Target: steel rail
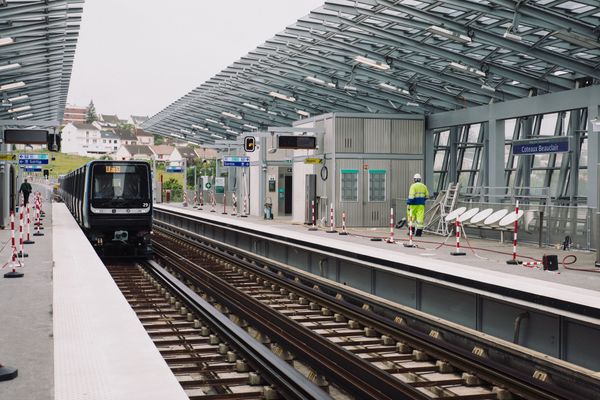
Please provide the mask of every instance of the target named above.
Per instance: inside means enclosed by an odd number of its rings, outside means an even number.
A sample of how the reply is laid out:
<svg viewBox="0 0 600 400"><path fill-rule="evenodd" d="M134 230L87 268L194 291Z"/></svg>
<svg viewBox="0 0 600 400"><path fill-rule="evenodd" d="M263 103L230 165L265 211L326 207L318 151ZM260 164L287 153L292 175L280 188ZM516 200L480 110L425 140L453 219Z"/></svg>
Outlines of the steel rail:
<svg viewBox="0 0 600 400"><path fill-rule="evenodd" d="M309 400L320 400L331 399L328 394L307 379L287 363L279 358L254 339L245 331L219 312L210 304L154 261L147 261L142 263L161 283L166 288L186 302L190 309L210 325L218 332L219 336L241 352L250 365L265 375L265 379L271 380L278 390L286 399Z"/></svg>
<svg viewBox="0 0 600 400"><path fill-rule="evenodd" d="M184 258L179 254L162 243L155 242L155 252L168 262L179 267L181 273L212 296L259 329L294 352L298 358L303 358L325 375L332 376L348 390L362 399L385 400L430 400L431 398L421 391L407 383L403 382L386 372L363 360L346 350L334 347L330 341L265 305L248 295L239 291L224 280L191 261Z"/></svg>

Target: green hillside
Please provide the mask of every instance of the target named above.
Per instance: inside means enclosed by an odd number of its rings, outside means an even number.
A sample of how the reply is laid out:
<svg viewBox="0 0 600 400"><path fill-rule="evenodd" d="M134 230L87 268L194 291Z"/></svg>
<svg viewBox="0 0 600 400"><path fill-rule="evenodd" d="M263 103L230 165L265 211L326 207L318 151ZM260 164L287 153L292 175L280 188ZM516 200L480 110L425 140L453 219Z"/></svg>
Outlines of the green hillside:
<svg viewBox="0 0 600 400"><path fill-rule="evenodd" d="M94 159L92 158L86 157L53 152L49 152L45 150L31 150L26 152L22 151L17 151L17 154L25 153L34 154L38 154L45 153L49 154L50 159L48 167L42 165L42 168L50 168L50 177L56 177L67 173Z"/></svg>

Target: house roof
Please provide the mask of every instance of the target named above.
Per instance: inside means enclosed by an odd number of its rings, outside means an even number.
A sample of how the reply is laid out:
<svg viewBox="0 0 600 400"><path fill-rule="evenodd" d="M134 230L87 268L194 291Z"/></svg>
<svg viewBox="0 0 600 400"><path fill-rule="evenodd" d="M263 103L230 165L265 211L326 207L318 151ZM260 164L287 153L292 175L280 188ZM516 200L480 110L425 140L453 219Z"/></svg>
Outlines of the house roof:
<svg viewBox="0 0 600 400"><path fill-rule="evenodd" d="M173 146L163 145L154 145L156 146L151 146L151 147L155 154L160 155L169 155L173 152L174 148Z"/></svg>
<svg viewBox="0 0 600 400"><path fill-rule="evenodd" d="M154 153L150 146L146 145L123 145L124 148L132 155L136 155L140 154L150 156L154 155Z"/></svg>
<svg viewBox="0 0 600 400"><path fill-rule="evenodd" d="M101 133L101 138L108 139L119 139L119 136L114 133L113 131L107 130L103 130L99 133Z"/></svg>
<svg viewBox="0 0 600 400"><path fill-rule="evenodd" d="M95 126L91 124L75 122L72 122L74 123L70 123L78 129L83 130L97 130L99 129Z"/></svg>
<svg viewBox="0 0 600 400"><path fill-rule="evenodd" d="M120 124L120 120L117 115L114 115L100 114L100 118L102 122L116 125Z"/></svg>
<svg viewBox="0 0 600 400"><path fill-rule="evenodd" d="M198 148L194 148L195 153L196 153L199 158L211 159L216 158L218 152L214 149Z"/></svg>
<svg viewBox="0 0 600 400"><path fill-rule="evenodd" d="M185 158L194 158L198 157L198 156L194 150L193 148L187 147L179 147L177 149L180 155Z"/></svg>
<svg viewBox="0 0 600 400"><path fill-rule="evenodd" d="M153 136L153 134L149 132L147 132L142 129L137 128L136 130L135 128L135 135L139 137L140 136L149 137Z"/></svg>
<svg viewBox="0 0 600 400"><path fill-rule="evenodd" d="M137 141L137 137L134 134L127 130L123 129L114 129L115 134L122 140Z"/></svg>
<svg viewBox="0 0 600 400"><path fill-rule="evenodd" d="M135 125L139 125L147 121L150 118L147 116L139 116L131 115L131 119Z"/></svg>

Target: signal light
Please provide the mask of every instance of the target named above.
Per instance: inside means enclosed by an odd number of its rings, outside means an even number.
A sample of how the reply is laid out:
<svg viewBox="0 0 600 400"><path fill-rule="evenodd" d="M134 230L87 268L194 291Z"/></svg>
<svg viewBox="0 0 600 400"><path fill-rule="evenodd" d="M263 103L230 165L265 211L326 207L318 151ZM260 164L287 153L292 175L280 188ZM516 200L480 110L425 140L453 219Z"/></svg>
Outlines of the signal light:
<svg viewBox="0 0 600 400"><path fill-rule="evenodd" d="M254 136L248 136L244 137L244 151L249 152L254 152L256 148L256 140Z"/></svg>

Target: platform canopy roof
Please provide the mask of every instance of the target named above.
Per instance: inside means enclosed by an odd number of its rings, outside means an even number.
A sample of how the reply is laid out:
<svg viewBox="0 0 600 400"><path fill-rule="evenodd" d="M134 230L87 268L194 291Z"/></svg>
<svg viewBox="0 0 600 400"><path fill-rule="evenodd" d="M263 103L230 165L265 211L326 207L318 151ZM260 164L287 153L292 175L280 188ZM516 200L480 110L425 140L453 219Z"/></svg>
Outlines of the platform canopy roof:
<svg viewBox="0 0 600 400"><path fill-rule="evenodd" d="M81 18L83 0L0 0L0 125L32 125L55 124L62 120L67 97Z"/></svg>
<svg viewBox="0 0 600 400"><path fill-rule="evenodd" d="M243 132L273 126L287 126L301 118L330 112L373 113L413 113L428 114L549 93L597 84L600 79L600 2L596 0L399 0L336 0L329 1L167 107L144 124L144 129L193 141L209 142L222 138L234 138Z"/></svg>

